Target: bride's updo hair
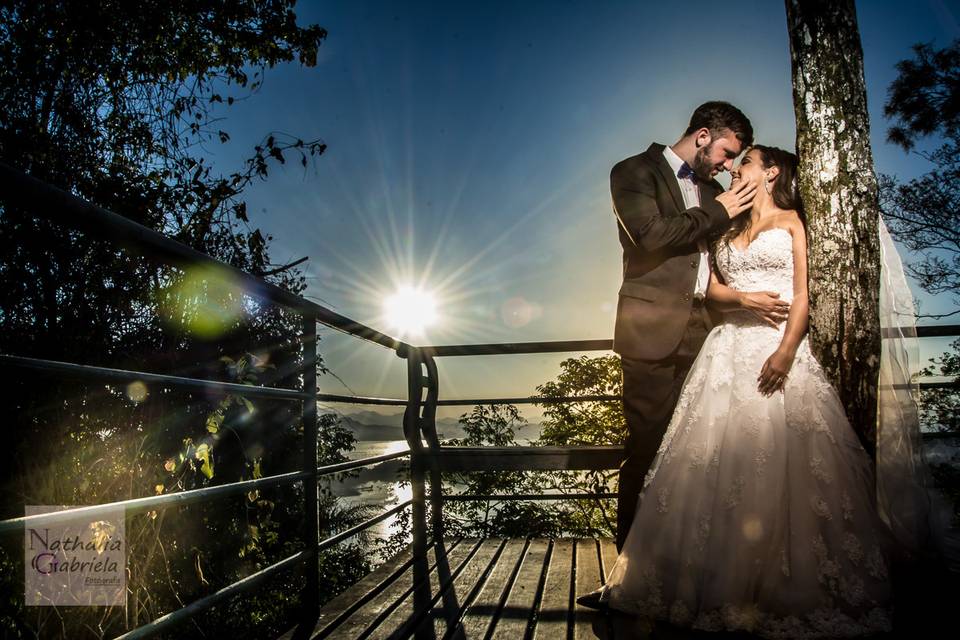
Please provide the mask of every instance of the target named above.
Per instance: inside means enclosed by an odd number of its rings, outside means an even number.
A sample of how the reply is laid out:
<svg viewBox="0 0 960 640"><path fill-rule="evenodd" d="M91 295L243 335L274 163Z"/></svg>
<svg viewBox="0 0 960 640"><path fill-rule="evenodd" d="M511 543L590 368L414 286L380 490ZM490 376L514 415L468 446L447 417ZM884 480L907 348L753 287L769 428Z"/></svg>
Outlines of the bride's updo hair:
<svg viewBox="0 0 960 640"><path fill-rule="evenodd" d="M798 159L795 154L776 147L754 144L746 149L746 153L755 150L759 151L761 163L765 170L775 166L779 168L779 172L772 184L770 193L775 205L781 209L796 211L802 223L806 225L806 219L799 193L797 180L798 166ZM731 227L718 239L729 245L730 241L740 235L749 231L752 222L750 209L733 218ZM763 184L757 188L764 189Z"/></svg>

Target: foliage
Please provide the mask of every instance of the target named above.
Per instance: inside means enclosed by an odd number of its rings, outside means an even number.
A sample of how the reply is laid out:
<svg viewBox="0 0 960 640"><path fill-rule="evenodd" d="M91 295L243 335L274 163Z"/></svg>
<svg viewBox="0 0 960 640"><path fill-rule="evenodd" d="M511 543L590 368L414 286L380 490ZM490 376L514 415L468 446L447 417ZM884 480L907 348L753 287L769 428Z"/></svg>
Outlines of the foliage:
<svg viewBox="0 0 960 640"><path fill-rule="evenodd" d="M541 437L541 444L564 445L589 444L598 445L617 444L624 441L626 434L621 402L607 402L577 401L545 404L543 426ZM583 356L577 359L571 358L561 362L561 371L556 380L536 387L542 397L569 397L599 395L621 395L622 385L619 356L588 357Z"/></svg>
<svg viewBox="0 0 960 640"><path fill-rule="evenodd" d="M935 294L946 293L956 296L960 291L960 39L938 51L927 43L913 46L914 57L897 63L898 76L890 85L884 113L895 122L888 130L888 140L908 151L912 150L932 165L931 170L917 178L902 183L892 176L883 176L881 182L881 201L892 235L911 250L922 254L923 259L907 267L925 290ZM914 151L919 141L932 136L937 139L939 146L931 151Z"/></svg>
<svg viewBox="0 0 960 640"><path fill-rule="evenodd" d="M543 483L529 473L517 471L476 472L443 474L443 481L450 486L444 488L444 495L467 494L489 496L486 500L447 502L444 506L444 529L450 536L479 537L501 536L505 537L548 536L556 535L560 528L555 510L544 504L497 499L496 496L543 492ZM503 447L515 445L514 430L526 422L514 405L479 405L459 418L465 433L465 438L452 439L445 443L450 446L482 446Z"/></svg>
<svg viewBox="0 0 960 640"><path fill-rule="evenodd" d="M312 68L326 33L319 25L298 26L293 0L183 3L41 2L13 1L0 5L0 158L5 163L297 294L305 287L300 271L269 260L270 237L249 225L243 190L292 158L304 165L325 151L324 143L278 132L266 133L239 168L222 175L204 156L209 145L229 142L225 113L238 101L254 96L269 68L289 61ZM223 272L207 269L176 270L130 256L116 247L55 225L41 208L24 209L2 204L0 213L0 352L249 384L296 387L299 383L301 319L294 313L261 304ZM299 404L138 383L125 385L35 377L16 371L1 398L14 414L1 460L4 517L22 515L22 504L92 504L215 485L293 470L301 466L302 429ZM301 549L303 487L291 485L191 505L160 509L127 520L128 608L103 611L22 608L22 550L6 549L20 571L4 571L0 625L10 637L31 636L53 621L64 637L77 638L119 634L207 594ZM256 606L223 605L205 614L200 624L177 631L186 638L240 626L259 636L285 630L295 595L282 580L259 591ZM331 415L319 417L321 463L343 460L353 438ZM336 551L325 576L332 588L364 567L363 552L352 546ZM361 515L324 500L328 521L354 522Z"/></svg>
<svg viewBox="0 0 960 640"><path fill-rule="evenodd" d="M955 384L949 389L930 389L921 391L921 398L922 420L929 430L944 432L960 432L960 366L960 338L950 344L952 350L932 359L932 366L926 367L921 373L925 376L939 376L952 378Z"/></svg>
<svg viewBox="0 0 960 640"><path fill-rule="evenodd" d="M600 445L621 444L625 441L627 432L621 402L574 401L545 404L541 435L538 445ZM561 362L561 371L556 380L539 385L537 389L542 397L569 397L607 395L620 396L622 392L622 377L619 356L611 356L568 358ZM569 528L587 536L612 536L615 532L615 504L608 500L577 500L567 515ZM571 493L611 493L616 491L618 474L616 470L581 472L558 472L554 474L554 488Z"/></svg>

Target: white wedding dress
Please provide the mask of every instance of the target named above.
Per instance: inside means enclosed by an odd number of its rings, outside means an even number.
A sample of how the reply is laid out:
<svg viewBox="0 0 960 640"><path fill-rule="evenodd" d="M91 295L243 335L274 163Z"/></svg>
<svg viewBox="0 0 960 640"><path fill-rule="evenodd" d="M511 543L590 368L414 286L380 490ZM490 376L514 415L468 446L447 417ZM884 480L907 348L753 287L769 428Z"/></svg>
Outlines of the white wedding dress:
<svg viewBox="0 0 960 640"><path fill-rule="evenodd" d="M786 326L767 326L748 312L733 312L710 333L688 375L659 452L647 476L634 521L601 596L613 608L648 618L708 631L746 631L769 638L840 638L890 631L891 623L888 565L893 536L876 511L872 464L845 416L842 404L803 338L783 391L766 397L757 390L762 363L777 349ZM787 302L793 298L792 234L777 228L761 232L745 250L720 245L716 263L729 286L740 291L777 291Z"/></svg>

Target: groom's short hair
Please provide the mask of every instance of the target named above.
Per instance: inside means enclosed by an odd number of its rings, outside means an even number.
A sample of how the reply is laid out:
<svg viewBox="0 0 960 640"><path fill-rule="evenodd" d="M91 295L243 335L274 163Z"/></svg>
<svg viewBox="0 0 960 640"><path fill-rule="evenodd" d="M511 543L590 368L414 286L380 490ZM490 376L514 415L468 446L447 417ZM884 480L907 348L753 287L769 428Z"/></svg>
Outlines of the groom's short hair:
<svg viewBox="0 0 960 640"><path fill-rule="evenodd" d="M753 144L753 130L750 121L738 108L727 102L721 101L711 101L702 104L696 108L691 117L689 125L684 135L689 135L702 128L708 128L714 135L724 129L731 131L745 148Z"/></svg>

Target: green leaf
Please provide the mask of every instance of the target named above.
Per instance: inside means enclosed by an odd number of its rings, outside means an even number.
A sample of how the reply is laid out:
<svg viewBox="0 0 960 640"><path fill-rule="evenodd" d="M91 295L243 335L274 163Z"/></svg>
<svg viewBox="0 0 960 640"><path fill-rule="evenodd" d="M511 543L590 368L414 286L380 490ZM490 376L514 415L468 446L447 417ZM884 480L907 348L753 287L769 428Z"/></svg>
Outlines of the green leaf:
<svg viewBox="0 0 960 640"><path fill-rule="evenodd" d="M214 434L218 433L224 420L224 415L219 409L209 415L206 421L206 427L207 431Z"/></svg>
<svg viewBox="0 0 960 640"><path fill-rule="evenodd" d="M195 453L196 459L201 461L201 471L208 479L212 479L214 472L212 458L212 452L208 444L204 443L197 446Z"/></svg>

